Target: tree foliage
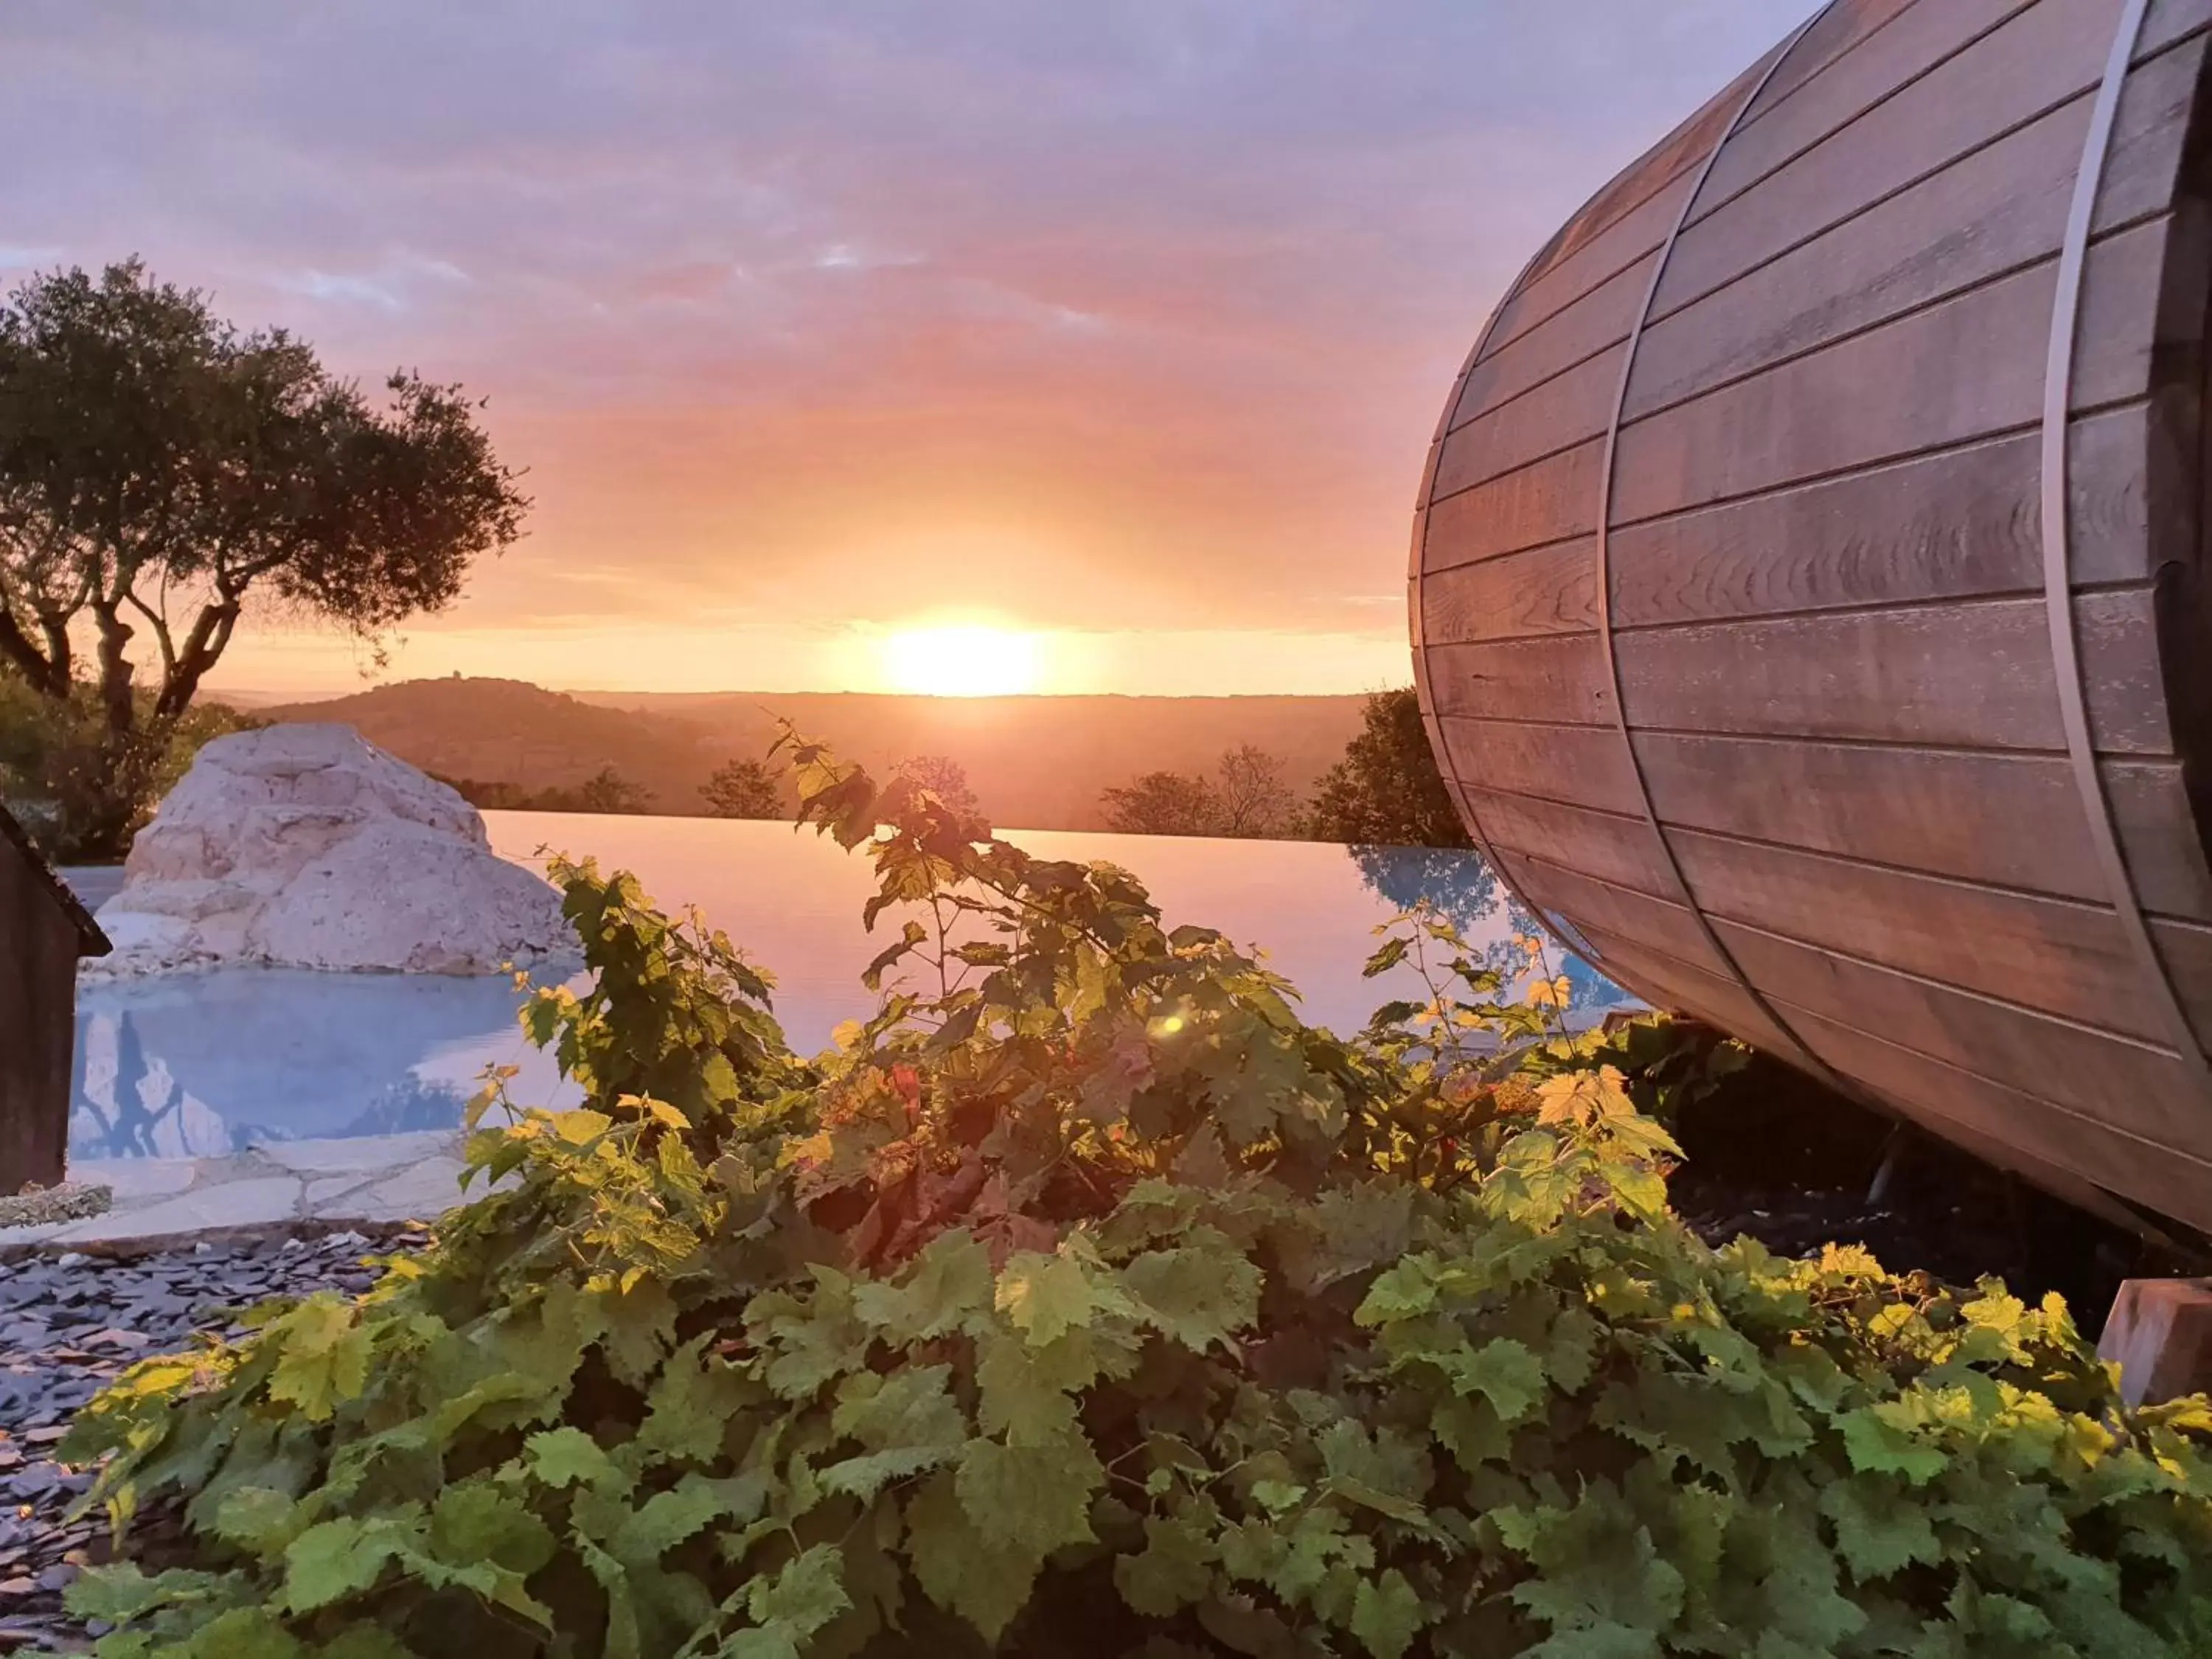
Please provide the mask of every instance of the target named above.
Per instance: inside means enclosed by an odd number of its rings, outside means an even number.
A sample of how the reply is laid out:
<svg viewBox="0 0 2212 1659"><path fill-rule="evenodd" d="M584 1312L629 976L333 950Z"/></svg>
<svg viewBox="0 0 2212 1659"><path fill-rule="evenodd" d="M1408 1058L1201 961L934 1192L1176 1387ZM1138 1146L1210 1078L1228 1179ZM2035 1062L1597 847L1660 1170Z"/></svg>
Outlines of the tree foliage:
<svg viewBox="0 0 2212 1659"><path fill-rule="evenodd" d="M59 862L97 861L112 856L116 781L105 721L85 700L57 701L42 696L9 668L0 665L0 793L46 854ZM161 797L182 777L202 745L217 737L264 723L221 702L201 701L174 720L161 723L144 746L144 769L121 823L125 840L147 822Z"/></svg>
<svg viewBox="0 0 2212 1659"><path fill-rule="evenodd" d="M983 808L970 783L963 767L956 760L945 756L925 754L910 757L896 763L892 776L909 781L915 787L933 793L953 815L967 818L980 818L983 814Z"/></svg>
<svg viewBox="0 0 2212 1659"><path fill-rule="evenodd" d="M1312 838L1354 845L1463 848L1472 845L1445 786L1424 726L1416 691L1409 687L1370 693L1364 709L1362 730L1348 743L1344 758L1322 774L1304 827Z"/></svg>
<svg viewBox="0 0 2212 1659"><path fill-rule="evenodd" d="M1297 811L1297 798L1286 781L1281 758L1248 743L1224 752L1217 766L1212 793L1218 834L1237 837L1267 838L1285 835L1291 830Z"/></svg>
<svg viewBox="0 0 2212 1659"><path fill-rule="evenodd" d="M714 817L741 819L777 818L786 814L780 778L758 759L732 758L716 769L698 790Z"/></svg>
<svg viewBox="0 0 2212 1659"><path fill-rule="evenodd" d="M792 750L804 818L874 862L882 1008L811 1060L792 1054L770 1014L771 981L719 934L663 916L626 876L555 866L594 972L586 989L534 992L523 1019L585 1093L571 1111L516 1106L498 1081L471 1107L470 1176L501 1181L356 1302L325 1294L262 1312L249 1338L141 1364L81 1415L61 1455L106 1462L92 1497L121 1523L148 1502L181 1506L190 1558L88 1572L71 1603L111 1625L103 1659L467 1659L948 1654L1349 1656L2188 1656L2212 1641L2212 1405L2129 1409L2062 1306L1887 1274L1861 1249L1780 1261L1750 1241L1707 1248L1666 1206L1673 1143L1648 1108L1712 1069L1710 1050L1683 1062L1656 1021L1571 1036L1557 1023L1558 981L1485 964L1433 914L1401 916L1367 966L1416 969L1426 990L1346 1037L1303 1023L1288 985L1210 929L1168 926L1127 871L1029 857L904 779L885 787L803 742Z"/></svg>
<svg viewBox="0 0 2212 1659"><path fill-rule="evenodd" d="M1163 769L1144 774L1126 785L1109 787L1102 792L1100 801L1110 829L1120 833L1195 836L1212 834L1218 823L1218 810L1212 788L1206 780Z"/></svg>
<svg viewBox="0 0 2212 1659"><path fill-rule="evenodd" d="M653 810L653 800L645 787L608 764L574 785L552 785L536 789L503 781L433 775L480 809L626 815L644 814Z"/></svg>
<svg viewBox="0 0 2212 1659"><path fill-rule="evenodd" d="M204 294L154 281L136 259L108 266L97 279L79 268L34 276L0 306L0 658L42 696L88 705L103 726L101 763L114 778L102 832L119 842L167 744L161 727L182 716L233 638L251 594L369 633L455 599L471 560L514 541L527 504L477 422L477 406L457 388L395 373L381 405L325 369L307 346L279 330L243 333L213 314Z"/></svg>
<svg viewBox="0 0 2212 1659"><path fill-rule="evenodd" d="M1194 776L1158 769L1102 792L1101 801L1109 828L1121 833L1270 838L1291 834L1298 820L1298 801L1285 778L1280 757L1249 743L1223 752L1212 776Z"/></svg>

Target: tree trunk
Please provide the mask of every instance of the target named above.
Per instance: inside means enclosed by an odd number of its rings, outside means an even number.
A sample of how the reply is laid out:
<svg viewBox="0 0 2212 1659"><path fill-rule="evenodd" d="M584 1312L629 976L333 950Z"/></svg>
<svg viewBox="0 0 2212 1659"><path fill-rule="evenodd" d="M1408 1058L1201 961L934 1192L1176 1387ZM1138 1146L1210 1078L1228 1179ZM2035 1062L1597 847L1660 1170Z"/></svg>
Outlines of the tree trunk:
<svg viewBox="0 0 2212 1659"><path fill-rule="evenodd" d="M240 601L233 598L220 604L204 607L164 683L154 710L158 720L174 719L186 711L205 672L216 664L227 646L240 612Z"/></svg>
<svg viewBox="0 0 2212 1659"><path fill-rule="evenodd" d="M64 803L64 831L70 843L70 856L91 863L119 861L128 852L152 787L154 767L161 745L145 732L109 732L87 758L95 769L93 776L80 778L75 800Z"/></svg>
<svg viewBox="0 0 2212 1659"><path fill-rule="evenodd" d="M135 630L121 618L118 605L104 603L94 606L100 637L100 696L109 731L118 737L131 733L136 727L136 712L132 694L133 667L124 653Z"/></svg>
<svg viewBox="0 0 2212 1659"><path fill-rule="evenodd" d="M58 677L53 661L39 649L5 607L0 605L0 658L13 665L33 690L48 697L65 697L68 694L66 662Z"/></svg>

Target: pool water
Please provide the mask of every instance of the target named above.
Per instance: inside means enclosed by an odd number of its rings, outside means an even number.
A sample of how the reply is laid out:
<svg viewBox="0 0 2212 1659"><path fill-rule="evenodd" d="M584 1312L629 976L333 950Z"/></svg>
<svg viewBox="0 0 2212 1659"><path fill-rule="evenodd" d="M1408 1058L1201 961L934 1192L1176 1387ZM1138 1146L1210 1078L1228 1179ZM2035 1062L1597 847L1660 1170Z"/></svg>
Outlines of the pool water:
<svg viewBox="0 0 2212 1659"><path fill-rule="evenodd" d="M514 1097L527 1103L558 1103L568 1096L549 1058L529 1046L514 1023L520 995L507 979L239 969L83 988L80 994L70 1150L75 1158L221 1156L265 1140L381 1134L456 1126L485 1066L516 1065ZM1419 992L1409 968L1367 981L1358 976L1376 925L1420 896L1445 905L1477 943L1502 941L1511 925L1494 880L1474 854L1415 849L1352 849L1325 844L1004 830L1003 835L1038 856L1121 863L1145 880L1169 923L1201 922L1255 948L1302 991L1306 1018L1345 1030L1359 1025L1379 1003ZM873 883L868 861L785 823L495 811L483 815L496 851L529 864L556 850L633 872L663 908L694 905L776 975L775 1011L795 1048L810 1053L827 1045L836 1025L877 1006L859 976L896 921L888 915L870 936L859 921ZM1579 1024L1632 999L1561 952L1556 964L1575 981L1571 1018Z"/></svg>

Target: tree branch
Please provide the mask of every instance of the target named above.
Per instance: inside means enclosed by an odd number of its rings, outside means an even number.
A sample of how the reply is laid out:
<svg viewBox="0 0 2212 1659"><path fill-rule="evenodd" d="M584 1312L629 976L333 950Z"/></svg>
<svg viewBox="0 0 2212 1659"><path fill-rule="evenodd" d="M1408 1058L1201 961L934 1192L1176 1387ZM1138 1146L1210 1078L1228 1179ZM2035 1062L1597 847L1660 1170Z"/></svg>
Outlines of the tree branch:
<svg viewBox="0 0 2212 1659"><path fill-rule="evenodd" d="M125 588L123 596L125 601L139 611L153 627L162 659L165 684L175 676L179 660L173 637L165 616L147 605L132 588Z"/></svg>
<svg viewBox="0 0 2212 1659"><path fill-rule="evenodd" d="M36 691L52 698L67 696L65 664L58 688L55 665L21 629L9 605L0 602L0 656L15 666Z"/></svg>
<svg viewBox="0 0 2212 1659"><path fill-rule="evenodd" d="M241 607L234 597L217 605L204 605L186 639L181 655L167 672L155 708L157 718L174 718L188 708L205 672L216 665L228 645Z"/></svg>

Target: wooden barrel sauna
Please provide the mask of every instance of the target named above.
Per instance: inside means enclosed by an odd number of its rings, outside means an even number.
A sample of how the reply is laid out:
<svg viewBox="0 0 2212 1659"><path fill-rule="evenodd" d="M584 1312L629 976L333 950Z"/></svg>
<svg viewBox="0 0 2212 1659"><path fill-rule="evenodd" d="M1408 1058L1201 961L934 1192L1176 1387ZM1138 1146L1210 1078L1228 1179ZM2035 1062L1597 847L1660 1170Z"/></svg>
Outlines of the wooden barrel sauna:
<svg viewBox="0 0 2212 1659"><path fill-rule="evenodd" d="M2207 116L2212 0L1837 0L1603 189L1535 256L1492 315L1449 398L1421 485L1410 575L1415 657L1427 728L1470 831L1508 884L1607 974L2086 1203L2212 1229L2212 629L2204 599L2206 324L2212 297Z"/></svg>

